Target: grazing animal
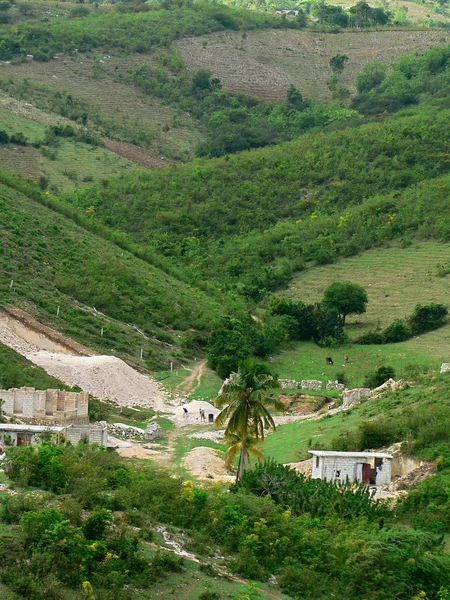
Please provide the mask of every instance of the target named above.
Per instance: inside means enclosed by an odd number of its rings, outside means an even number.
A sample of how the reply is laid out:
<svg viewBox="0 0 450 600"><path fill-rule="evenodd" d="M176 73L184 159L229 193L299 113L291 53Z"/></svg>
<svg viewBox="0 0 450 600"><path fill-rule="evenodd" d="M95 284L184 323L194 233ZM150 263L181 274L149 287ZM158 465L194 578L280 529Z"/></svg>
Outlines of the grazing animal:
<svg viewBox="0 0 450 600"><path fill-rule="evenodd" d="M327 358L326 356L326 363L332 365L334 364L332 358L328 356Z"/></svg>

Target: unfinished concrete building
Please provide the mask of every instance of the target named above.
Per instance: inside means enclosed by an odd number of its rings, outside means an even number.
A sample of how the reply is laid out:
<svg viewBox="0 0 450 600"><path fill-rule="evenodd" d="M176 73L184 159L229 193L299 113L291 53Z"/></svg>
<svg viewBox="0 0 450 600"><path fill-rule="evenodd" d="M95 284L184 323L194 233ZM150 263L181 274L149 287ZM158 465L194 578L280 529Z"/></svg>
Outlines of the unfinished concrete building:
<svg viewBox="0 0 450 600"><path fill-rule="evenodd" d="M106 426L102 427L90 425L81 425L71 424L63 426L56 426L52 425L46 426L41 425L19 424L0 423L0 443L6 446L22 446L35 445L43 441L51 441L58 443L64 439L75 445L81 441L91 444L97 444L106 448L108 431Z"/></svg>
<svg viewBox="0 0 450 600"><path fill-rule="evenodd" d="M64 424L71 423L88 424L88 392L71 392L54 389L44 390L37 390L33 388L22 387L17 389L0 390L0 398L3 402L2 411L5 415L35 420L41 422Z"/></svg>
<svg viewBox="0 0 450 600"><path fill-rule="evenodd" d="M385 485L391 483L392 462L393 456L389 454L368 452L343 452L311 450L308 452L312 455L312 479L323 479L330 482L338 482L363 483L367 485Z"/></svg>

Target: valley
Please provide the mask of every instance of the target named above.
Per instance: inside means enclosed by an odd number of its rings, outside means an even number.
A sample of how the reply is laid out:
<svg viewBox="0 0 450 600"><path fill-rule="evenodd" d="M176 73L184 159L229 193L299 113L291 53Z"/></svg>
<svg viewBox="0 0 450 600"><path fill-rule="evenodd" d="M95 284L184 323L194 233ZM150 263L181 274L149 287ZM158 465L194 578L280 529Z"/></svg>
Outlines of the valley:
<svg viewBox="0 0 450 600"><path fill-rule="evenodd" d="M314 2L233 0L218 2L73 2L0 1L0 582L0 598L7 600L143 600L176 596L183 600L447 600L450 596L450 383L449 376L450 176L449 143L450 45L446 2Z"/></svg>

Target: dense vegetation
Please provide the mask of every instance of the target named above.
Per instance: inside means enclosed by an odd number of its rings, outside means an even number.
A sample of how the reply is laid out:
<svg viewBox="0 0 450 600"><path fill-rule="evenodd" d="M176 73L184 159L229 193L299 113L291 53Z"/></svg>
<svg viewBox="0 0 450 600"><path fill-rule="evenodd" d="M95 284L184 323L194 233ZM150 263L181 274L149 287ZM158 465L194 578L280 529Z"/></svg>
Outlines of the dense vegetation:
<svg viewBox="0 0 450 600"><path fill-rule="evenodd" d="M421 590L425 590L430 598L437 598L439 589L450 585L448 557L440 552L440 536L428 531L405 529L392 524L390 512L372 503L366 491L339 493L333 486L320 481L308 481L284 468L270 463L247 475L241 487L233 493L202 489L148 465L136 467L101 449L82 445L75 447L53 446L45 443L38 448L9 449L5 469L7 476L21 486L34 486L48 491L2 498L0 516L5 525L14 527L15 535L2 534L1 581L21 597L64 599L72 588L80 599L88 589L94 597L115 599L150 598L161 577L183 568L183 561L171 555L150 553L146 541L154 538L157 523L183 528L188 549L210 556L218 549L227 556L227 564L230 569L245 576L265 580L271 574L277 575L281 588L295 598L313 599L327 597L330 592L350 600L409 599ZM275 491L283 481L289 482L282 497ZM263 481L266 476L271 482L270 490Z"/></svg>
<svg viewBox="0 0 450 600"><path fill-rule="evenodd" d="M197 153L201 156L216 157L252 148L274 145L296 137L308 130L315 128L320 128L333 122L358 117L357 113L341 105L336 104L326 105L304 99L293 85L288 88L285 102L266 103L241 94L235 94L222 90L221 82L204 69L189 73L179 56L173 53L160 52L158 56L161 66L154 68L147 65L139 67L130 74L131 81L147 94L160 98L185 111L202 121L208 132L207 139L198 146Z"/></svg>
<svg viewBox="0 0 450 600"><path fill-rule="evenodd" d="M396 116L387 121L325 135L303 136L296 141L273 148L210 161L197 161L184 167L119 179L106 187L98 186L85 193L81 192L67 197L67 201L84 210L92 206L91 219L103 222L113 228L129 232L136 241L166 257L173 263L190 269L192 281L200 285L207 280L216 280L221 289L234 289L248 297L255 299L286 284L293 272L302 268L306 261L331 262L338 256L350 255L374 245L374 237L399 237L412 227L404 224L421 205L417 203L403 215L401 211L406 195L405 189L448 172L449 164L445 158L447 112L430 110L416 115ZM388 196L375 196L396 190Z"/></svg>
<svg viewBox="0 0 450 600"><path fill-rule="evenodd" d="M352 107L365 114L375 115L385 110L393 112L407 106L429 101L433 97L435 105L448 106L448 92L450 85L450 77L448 67L450 59L450 47L444 48L432 48L423 54L406 55L400 58L390 66L377 62L368 63L357 78L357 85L358 95L352 100Z"/></svg>
<svg viewBox="0 0 450 600"><path fill-rule="evenodd" d="M84 52L102 48L105 52L117 49L132 52L147 52L158 46L167 46L174 40L182 36L203 34L226 29L238 29L249 30L257 28L295 26L276 16L265 15L230 9L226 7L204 3L188 4L168 2L158 7L143 6L143 11L131 12L112 11L93 13L86 17L74 19L60 19L50 22L26 22L4 32L0 37L0 60L8 60L16 56L25 56L31 53L36 60L50 60L58 53Z"/></svg>

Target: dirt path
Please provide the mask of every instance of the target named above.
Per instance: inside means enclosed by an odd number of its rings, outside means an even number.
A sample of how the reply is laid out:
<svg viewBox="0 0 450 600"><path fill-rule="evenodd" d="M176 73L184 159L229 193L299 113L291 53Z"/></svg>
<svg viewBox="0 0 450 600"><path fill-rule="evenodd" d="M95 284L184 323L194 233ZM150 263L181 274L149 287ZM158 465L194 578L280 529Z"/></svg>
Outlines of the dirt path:
<svg viewBox="0 0 450 600"><path fill-rule="evenodd" d="M211 564L201 560L196 556L184 550L180 544L174 540L166 528L162 526L158 526L156 529L162 536L167 546L165 550L173 553L187 560L189 560L198 564ZM248 585L248 581L236 575L229 573L227 569L222 566L214 565L218 572L223 576L228 578L233 581L240 583L244 585ZM266 596L276 600L283 600L282 598L267 590L256 587L257 591ZM160 546L151 542L143 542L155 549L160 549Z"/></svg>
<svg viewBox="0 0 450 600"><path fill-rule="evenodd" d="M175 395L180 395L187 396L193 393L200 387L201 383L201 379L205 372L207 360L202 360L197 363L192 370L191 374L174 388L173 393Z"/></svg>

